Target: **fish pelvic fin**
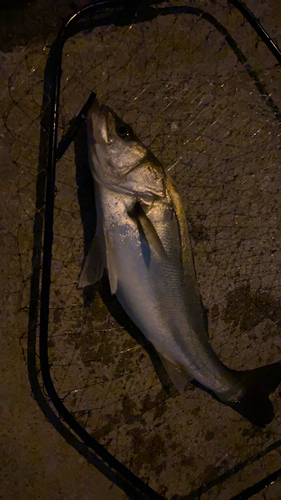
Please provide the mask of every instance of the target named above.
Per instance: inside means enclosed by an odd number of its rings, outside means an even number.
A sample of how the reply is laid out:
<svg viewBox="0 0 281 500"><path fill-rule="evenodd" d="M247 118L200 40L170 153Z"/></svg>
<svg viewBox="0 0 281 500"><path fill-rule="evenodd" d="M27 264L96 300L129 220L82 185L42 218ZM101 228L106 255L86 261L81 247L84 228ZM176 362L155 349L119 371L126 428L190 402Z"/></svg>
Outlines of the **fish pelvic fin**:
<svg viewBox="0 0 281 500"><path fill-rule="evenodd" d="M93 239L88 253L85 259L80 276L79 275L78 287L83 288L94 284L98 282L101 278L103 274L106 265L105 260L105 253L104 246L101 239L98 230Z"/></svg>
<svg viewBox="0 0 281 500"><path fill-rule="evenodd" d="M248 419L252 424L260 427L264 427L271 422L274 416L273 406L269 398L269 395L274 392L281 382L281 362L277 362L257 369L240 372L236 372L246 389L243 395L239 400L232 402L222 401L226 404Z"/></svg>
<svg viewBox="0 0 281 500"><path fill-rule="evenodd" d="M111 246L109 236L107 230L105 230L104 235L105 236L106 252L107 267L111 293L112 295L116 293L117 289L118 282L118 278L114 263L114 252Z"/></svg>
<svg viewBox="0 0 281 500"><path fill-rule="evenodd" d="M158 352L159 356L170 379L176 388L179 392L180 393L184 393L186 390L187 385L188 385L191 380L191 378L183 369L180 365L176 364L175 364L163 356Z"/></svg>

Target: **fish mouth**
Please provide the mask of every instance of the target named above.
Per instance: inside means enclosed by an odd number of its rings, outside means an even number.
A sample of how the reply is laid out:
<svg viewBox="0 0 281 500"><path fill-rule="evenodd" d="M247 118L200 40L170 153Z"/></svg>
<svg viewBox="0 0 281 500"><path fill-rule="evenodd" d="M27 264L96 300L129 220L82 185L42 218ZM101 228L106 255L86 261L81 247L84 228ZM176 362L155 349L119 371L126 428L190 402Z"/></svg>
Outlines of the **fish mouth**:
<svg viewBox="0 0 281 500"><path fill-rule="evenodd" d="M108 122L107 118L110 111L108 107L104 105L100 105L97 98L92 105L89 111L88 116L88 120L91 122L92 132L95 143L100 144L105 144L103 143L109 144L111 141L108 131Z"/></svg>
<svg viewBox="0 0 281 500"><path fill-rule="evenodd" d="M95 99L91 107L90 108L88 115L90 116L95 115L98 117L107 116L110 112L113 116L114 115L113 111L107 106L103 104L100 105L97 99Z"/></svg>

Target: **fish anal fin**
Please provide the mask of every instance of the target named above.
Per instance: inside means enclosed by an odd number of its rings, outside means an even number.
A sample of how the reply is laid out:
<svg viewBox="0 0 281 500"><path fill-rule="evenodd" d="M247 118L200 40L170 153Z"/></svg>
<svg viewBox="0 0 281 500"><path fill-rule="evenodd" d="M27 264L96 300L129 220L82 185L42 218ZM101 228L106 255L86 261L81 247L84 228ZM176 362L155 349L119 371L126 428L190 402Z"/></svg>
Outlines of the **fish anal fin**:
<svg viewBox="0 0 281 500"><path fill-rule="evenodd" d="M180 365L175 364L160 354L158 353L161 360L167 373L168 373L169 377L176 388L180 393L182 393L186 391L187 386L191 380L191 376L190 378L186 373L180 366Z"/></svg>

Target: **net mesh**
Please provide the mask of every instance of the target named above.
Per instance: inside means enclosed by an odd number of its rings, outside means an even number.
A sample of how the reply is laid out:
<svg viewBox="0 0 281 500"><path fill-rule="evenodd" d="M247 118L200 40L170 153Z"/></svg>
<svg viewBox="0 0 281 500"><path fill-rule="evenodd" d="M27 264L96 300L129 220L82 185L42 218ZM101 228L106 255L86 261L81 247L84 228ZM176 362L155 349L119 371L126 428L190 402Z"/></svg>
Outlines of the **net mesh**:
<svg viewBox="0 0 281 500"><path fill-rule="evenodd" d="M124 27L105 26L88 33L80 33L67 41L64 48L60 106L60 134L64 135L71 119L77 115L92 91L96 92L99 101L108 105L131 124L136 134L153 152L171 174L182 197L190 231L197 275L204 304L208 310L209 332L213 348L227 365L236 369L254 368L280 359L280 283L280 124L268 103L267 96L259 92L245 65L241 64L225 39L214 26L200 16L179 14L175 11L152 21ZM281 431L281 406L277 392L272 397L276 415L266 430L256 428L232 410L218 403L205 393L190 386L185 395L165 390L149 354L108 311L98 293L89 308L84 307L82 293L77 287L84 252L83 229L77 194L77 151L72 144L57 166L49 330L49 356L52 378L57 392L67 408L84 428L132 471L169 499L174 495L186 495L279 439ZM29 263L32 248L25 235L32 231L34 193L37 171L39 109L42 97L42 72L46 59L45 53L31 53L16 66L9 83L12 104L6 114L5 123L22 146L10 154L22 170L17 189L22 209L18 240L23 269L21 307L27 307L26 285L30 274ZM280 76L276 62L238 12L217 1L207 8L231 33L278 107ZM214 497L224 494L221 485ZM13 132L14 122L23 124Z"/></svg>

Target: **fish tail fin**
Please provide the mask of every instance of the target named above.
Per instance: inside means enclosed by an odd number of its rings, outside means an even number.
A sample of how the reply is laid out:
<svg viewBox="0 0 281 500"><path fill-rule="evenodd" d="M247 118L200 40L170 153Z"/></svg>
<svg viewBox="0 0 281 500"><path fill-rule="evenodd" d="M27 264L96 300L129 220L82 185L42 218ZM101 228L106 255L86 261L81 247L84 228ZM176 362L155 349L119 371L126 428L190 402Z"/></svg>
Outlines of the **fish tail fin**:
<svg viewBox="0 0 281 500"><path fill-rule="evenodd" d="M245 388L245 391L242 397L236 402L227 402L225 403L231 407L249 420L253 424L262 427L270 423L274 416L273 406L269 398L269 396L278 386L281 382L281 362L275 363L255 369L241 372L237 372Z"/></svg>

